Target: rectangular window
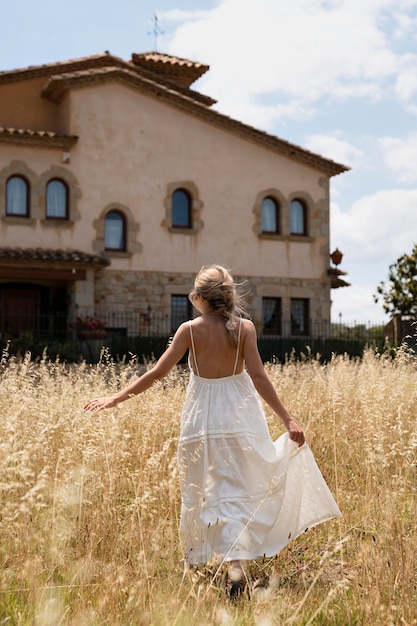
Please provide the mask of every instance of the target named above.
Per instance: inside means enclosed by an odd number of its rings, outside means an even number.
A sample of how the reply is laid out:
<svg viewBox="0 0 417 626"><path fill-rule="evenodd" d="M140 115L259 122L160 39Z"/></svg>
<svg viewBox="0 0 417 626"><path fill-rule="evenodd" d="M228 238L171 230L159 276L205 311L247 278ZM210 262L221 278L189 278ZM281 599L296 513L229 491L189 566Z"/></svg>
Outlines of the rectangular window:
<svg viewBox="0 0 417 626"><path fill-rule="evenodd" d="M192 319L192 305L188 298L188 295L171 295L171 332L175 332L182 323L188 320Z"/></svg>
<svg viewBox="0 0 417 626"><path fill-rule="evenodd" d="M309 300L304 298L291 298L291 335L309 335Z"/></svg>
<svg viewBox="0 0 417 626"><path fill-rule="evenodd" d="M264 297L262 300L262 314L263 318L262 333L264 335L281 335L281 298L269 297Z"/></svg>

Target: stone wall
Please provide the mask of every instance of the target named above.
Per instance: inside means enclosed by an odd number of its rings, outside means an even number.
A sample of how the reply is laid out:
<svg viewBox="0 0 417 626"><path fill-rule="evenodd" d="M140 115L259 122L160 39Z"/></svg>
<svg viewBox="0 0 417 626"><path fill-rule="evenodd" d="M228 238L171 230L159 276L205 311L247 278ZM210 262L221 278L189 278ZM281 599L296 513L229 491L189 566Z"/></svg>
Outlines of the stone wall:
<svg viewBox="0 0 417 626"><path fill-rule="evenodd" d="M96 313L104 315L115 314L129 314L145 316L151 310L153 314L171 315L171 295L187 295L192 289L195 273L177 274L166 272L156 272L120 271L107 269L96 274L94 306ZM282 299L282 312L284 328L290 322L290 298L308 298L310 302L310 317L316 324L318 336L326 334L325 327L331 317L328 305L328 286L326 280L320 280L253 276L249 277L235 276L237 284L243 283L239 290L243 293L248 313L255 323L259 332L262 326L262 297L278 297Z"/></svg>

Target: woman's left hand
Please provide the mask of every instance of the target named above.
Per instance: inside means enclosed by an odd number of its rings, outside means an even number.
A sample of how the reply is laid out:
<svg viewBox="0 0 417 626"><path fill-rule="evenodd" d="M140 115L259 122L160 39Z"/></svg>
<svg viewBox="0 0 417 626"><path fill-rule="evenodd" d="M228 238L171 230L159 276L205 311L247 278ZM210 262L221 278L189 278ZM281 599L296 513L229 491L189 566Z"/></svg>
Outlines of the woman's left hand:
<svg viewBox="0 0 417 626"><path fill-rule="evenodd" d="M291 420L288 426L288 430L290 439L296 443L297 443L300 448L305 442L305 437L303 431L298 425L295 421Z"/></svg>

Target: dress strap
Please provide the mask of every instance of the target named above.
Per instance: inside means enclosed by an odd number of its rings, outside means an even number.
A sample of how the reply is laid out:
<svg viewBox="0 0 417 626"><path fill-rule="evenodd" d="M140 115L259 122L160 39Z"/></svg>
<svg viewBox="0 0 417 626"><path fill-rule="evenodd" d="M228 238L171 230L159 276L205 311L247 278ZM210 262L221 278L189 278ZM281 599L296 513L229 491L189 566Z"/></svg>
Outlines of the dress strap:
<svg viewBox="0 0 417 626"><path fill-rule="evenodd" d="M197 376L200 376L196 357L194 341L193 336L192 328L191 321L189 324L191 341L194 364L196 369Z"/></svg>
<svg viewBox="0 0 417 626"><path fill-rule="evenodd" d="M240 318L239 323L239 327L238 338L236 354L235 362L234 366L233 375L235 375L236 371L239 353L240 343L241 334L242 318Z"/></svg>

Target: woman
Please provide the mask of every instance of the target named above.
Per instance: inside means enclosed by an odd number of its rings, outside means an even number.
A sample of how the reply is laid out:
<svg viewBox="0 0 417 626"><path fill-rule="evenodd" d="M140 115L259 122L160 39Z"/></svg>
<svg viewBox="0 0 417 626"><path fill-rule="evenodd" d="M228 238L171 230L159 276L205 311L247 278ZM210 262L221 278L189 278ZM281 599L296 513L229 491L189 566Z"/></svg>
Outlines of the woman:
<svg viewBox="0 0 417 626"><path fill-rule="evenodd" d="M213 561L229 563L229 592L232 597L240 595L244 586L244 576L240 561L274 555L299 534L311 526L341 515L305 441L304 433L281 402L264 368L258 351L255 327L251 321L240 316L244 313L232 276L226 269L217 265L202 267L195 279L194 288L189 297L200 316L180 326L168 348L152 369L122 390L110 396L89 401L84 408L87 412L110 408L148 389L156 381L162 379L189 349L190 377L182 413L178 454L182 503L180 526L186 564L193 566ZM273 409L288 431L275 442L271 440L259 395Z"/></svg>

